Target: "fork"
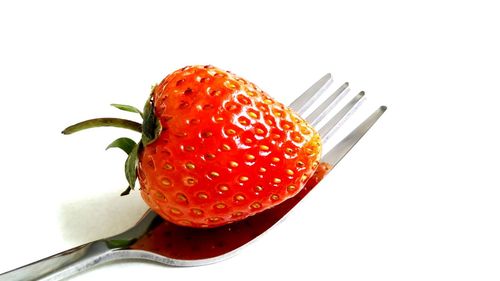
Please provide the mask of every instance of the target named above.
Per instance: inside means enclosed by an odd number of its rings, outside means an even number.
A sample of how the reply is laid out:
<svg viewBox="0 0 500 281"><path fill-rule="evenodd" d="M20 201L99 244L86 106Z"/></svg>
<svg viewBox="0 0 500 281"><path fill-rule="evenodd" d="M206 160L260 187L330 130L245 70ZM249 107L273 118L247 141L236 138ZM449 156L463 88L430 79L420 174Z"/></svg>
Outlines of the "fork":
<svg viewBox="0 0 500 281"><path fill-rule="evenodd" d="M238 222L216 228L206 229L199 229L179 226L165 221L152 211L148 210L135 226L120 234L85 244L4 273L0 275L0 281L31 280L60 280L107 262L126 259L147 260L171 266L194 266L205 265L221 261L232 256L284 218L307 194L315 186L308 186L295 196L280 204L270 209ZM364 135L385 111L386 107L382 106L377 109L343 139L322 157L321 162L331 168L335 167L339 162ZM313 104L326 90L332 82L331 74L326 74L295 100L289 106L300 115L304 115L307 111L311 111ZM305 118L311 125L316 127L332 110L337 103L347 92L350 84L344 83L327 98ZM365 92L360 92L321 127L318 131L324 144L343 120L354 110L363 98Z"/></svg>

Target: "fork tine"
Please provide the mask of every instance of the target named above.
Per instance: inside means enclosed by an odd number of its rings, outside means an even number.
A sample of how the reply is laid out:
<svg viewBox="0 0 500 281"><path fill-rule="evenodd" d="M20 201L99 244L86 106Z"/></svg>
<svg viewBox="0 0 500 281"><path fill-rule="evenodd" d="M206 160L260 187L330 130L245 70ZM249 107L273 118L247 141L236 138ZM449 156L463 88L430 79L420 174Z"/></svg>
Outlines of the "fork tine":
<svg viewBox="0 0 500 281"><path fill-rule="evenodd" d="M328 73L325 75L316 82L301 95L292 102L289 107L294 110L297 114L302 115L309 107L324 91L327 87L332 81L332 77L330 73Z"/></svg>
<svg viewBox="0 0 500 281"><path fill-rule="evenodd" d="M357 95L348 103L322 127L318 131L322 139L323 143L327 143L326 142L335 130L334 130L337 126L348 114L352 112L364 97L365 93L362 91Z"/></svg>
<svg viewBox="0 0 500 281"><path fill-rule="evenodd" d="M322 159L322 161L327 163L334 167L354 146L368 131L377 121L382 115L386 111L387 107L385 106L381 106L374 112L343 139L328 152Z"/></svg>
<svg viewBox="0 0 500 281"><path fill-rule="evenodd" d="M343 95L348 92L349 83L347 81L334 92L320 105L311 113L305 118L311 126L316 126L326 114L328 114L335 104L341 99Z"/></svg>

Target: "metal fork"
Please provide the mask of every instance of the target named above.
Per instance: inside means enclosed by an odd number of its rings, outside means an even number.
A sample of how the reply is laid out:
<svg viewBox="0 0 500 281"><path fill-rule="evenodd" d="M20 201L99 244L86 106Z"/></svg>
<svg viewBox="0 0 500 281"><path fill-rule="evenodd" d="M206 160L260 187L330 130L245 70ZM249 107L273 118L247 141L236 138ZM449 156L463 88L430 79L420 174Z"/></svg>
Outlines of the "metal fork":
<svg viewBox="0 0 500 281"><path fill-rule="evenodd" d="M0 281L31 280L60 280L106 262L125 259L148 260L171 266L196 266L214 263L233 256L244 246L268 230L285 216L313 187L304 189L294 197L277 206L239 222L220 227L209 229L198 229L178 226L163 220L150 210L130 229L118 235L88 243L7 272L0 275ZM387 107L381 106L322 157L322 162L334 167L364 135L385 111ZM332 82L331 74L326 74L294 101L289 106L301 115L312 108L313 104L325 91ZM357 95L341 109L318 130L325 144L328 140L335 127L353 110L363 97L364 91ZM315 126L332 110L333 106L348 90L348 84L344 83L340 88L333 92L326 100L307 116L306 120Z"/></svg>

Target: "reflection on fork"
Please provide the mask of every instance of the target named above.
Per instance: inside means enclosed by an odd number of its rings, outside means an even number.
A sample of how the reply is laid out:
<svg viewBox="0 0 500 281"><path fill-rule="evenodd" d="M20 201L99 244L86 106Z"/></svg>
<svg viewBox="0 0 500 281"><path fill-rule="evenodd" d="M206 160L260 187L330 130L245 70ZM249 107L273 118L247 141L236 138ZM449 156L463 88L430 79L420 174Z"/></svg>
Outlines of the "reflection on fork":
<svg viewBox="0 0 500 281"><path fill-rule="evenodd" d="M80 272L99 264L109 261L123 259L137 259L150 260L173 266L192 266L209 264L220 261L233 255L240 249L269 229L279 221L316 186L316 185L350 150L363 136L386 110L386 106L381 106L364 121L322 157L322 162L317 172L301 191L297 195L274 207L241 221L220 227L207 229L201 229L179 226L165 221L153 212L149 210L135 226L121 234L108 238L92 242L66 251L0 275L0 281L27 280L59 280ZM327 74L310 87L307 91L295 100L290 106L293 110L302 115L311 108L313 103L317 100L331 82L331 75ZM311 125L316 126L332 111L333 107L348 90L348 84L346 82L305 118ZM339 124L356 106L364 95L364 91L357 95L341 109L318 130L325 144L334 130Z"/></svg>

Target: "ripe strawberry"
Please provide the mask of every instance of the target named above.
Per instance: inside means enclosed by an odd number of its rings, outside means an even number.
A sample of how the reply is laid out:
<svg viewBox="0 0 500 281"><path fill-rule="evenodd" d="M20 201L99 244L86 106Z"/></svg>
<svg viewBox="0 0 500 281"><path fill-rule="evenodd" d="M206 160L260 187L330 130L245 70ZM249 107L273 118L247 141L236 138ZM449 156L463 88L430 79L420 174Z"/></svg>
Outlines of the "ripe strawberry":
<svg viewBox="0 0 500 281"><path fill-rule="evenodd" d="M141 194L146 203L163 218L176 224L198 227L213 227L240 220L279 204L299 192L318 166L321 149L320 138L314 129L292 111L273 99L253 84L231 73L209 66L190 66L176 71L168 76L158 85L154 87L143 113L133 107L114 105L121 109L141 113L144 121L140 130L134 122L112 118L92 120L80 123L67 129L62 133L69 133L88 127L113 125L142 131L142 141L136 144L130 139L121 138L112 143L110 147L120 147L129 154L126 164L126 173L129 183L129 189L134 187L137 173L141 187Z"/></svg>

